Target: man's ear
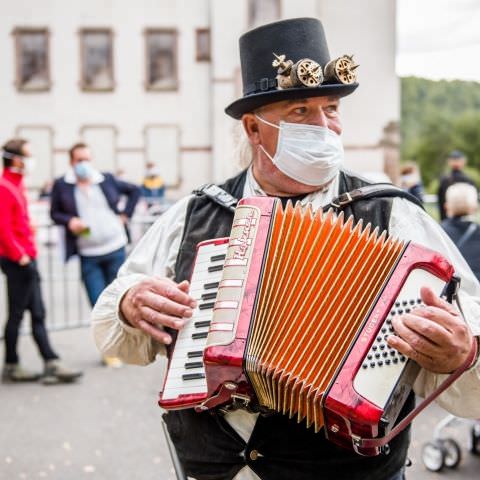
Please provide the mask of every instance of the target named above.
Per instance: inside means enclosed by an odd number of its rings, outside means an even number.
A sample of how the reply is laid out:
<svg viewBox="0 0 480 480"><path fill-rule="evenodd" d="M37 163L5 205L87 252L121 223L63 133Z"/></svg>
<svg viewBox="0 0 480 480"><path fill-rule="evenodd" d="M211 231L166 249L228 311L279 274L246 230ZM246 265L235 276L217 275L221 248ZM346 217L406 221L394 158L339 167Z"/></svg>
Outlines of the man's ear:
<svg viewBox="0 0 480 480"><path fill-rule="evenodd" d="M242 116L242 123L246 134L249 140L252 145L260 145L259 123L255 115L251 113L247 113Z"/></svg>

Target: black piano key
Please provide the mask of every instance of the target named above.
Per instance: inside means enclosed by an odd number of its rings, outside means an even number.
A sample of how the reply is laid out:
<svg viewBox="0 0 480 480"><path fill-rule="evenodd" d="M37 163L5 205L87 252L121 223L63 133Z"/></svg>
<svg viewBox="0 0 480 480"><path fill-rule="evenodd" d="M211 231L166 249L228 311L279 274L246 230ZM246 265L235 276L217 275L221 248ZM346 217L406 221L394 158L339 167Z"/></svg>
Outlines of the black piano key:
<svg viewBox="0 0 480 480"><path fill-rule="evenodd" d="M209 303L204 303L199 305L199 309L202 310L212 309L214 306L215 302L207 302Z"/></svg>
<svg viewBox="0 0 480 480"><path fill-rule="evenodd" d="M188 374L183 374L182 377L183 380L188 380L201 379L205 378L205 374L203 373L190 373Z"/></svg>
<svg viewBox="0 0 480 480"><path fill-rule="evenodd" d="M223 264L220 264L218 265L209 266L208 268L208 271L209 273L223 270Z"/></svg>
<svg viewBox="0 0 480 480"><path fill-rule="evenodd" d="M207 320L203 321L198 321L194 323L194 327L196 328L200 328L209 327L211 322Z"/></svg>
<svg viewBox="0 0 480 480"><path fill-rule="evenodd" d="M212 262L224 260L226 259L226 254L218 254L220 255L215 255L210 258L211 263Z"/></svg>
<svg viewBox="0 0 480 480"><path fill-rule="evenodd" d="M206 293L201 295L201 299L204 300L208 300L215 299L217 296L217 292L209 292L211 293Z"/></svg>
<svg viewBox="0 0 480 480"><path fill-rule="evenodd" d="M200 339L207 338L208 334L208 332L201 332L197 333L193 333L191 338L194 339Z"/></svg>
<svg viewBox="0 0 480 480"><path fill-rule="evenodd" d="M203 285L203 287L205 290L214 289L218 289L219 285L219 282L211 282Z"/></svg>
<svg viewBox="0 0 480 480"><path fill-rule="evenodd" d="M184 364L184 366L186 369L203 368L203 362L188 362Z"/></svg>
<svg viewBox="0 0 480 480"><path fill-rule="evenodd" d="M202 357L203 355L203 351L199 350L201 351L196 351L188 352L187 354L187 358L193 358Z"/></svg>

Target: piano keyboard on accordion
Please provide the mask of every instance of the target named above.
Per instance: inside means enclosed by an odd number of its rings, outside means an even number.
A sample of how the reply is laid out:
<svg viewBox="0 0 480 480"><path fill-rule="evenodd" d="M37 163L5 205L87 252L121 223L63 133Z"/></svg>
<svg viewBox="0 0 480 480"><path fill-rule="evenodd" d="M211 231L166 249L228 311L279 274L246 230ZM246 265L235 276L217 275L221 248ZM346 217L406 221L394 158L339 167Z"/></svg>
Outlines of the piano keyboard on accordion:
<svg viewBox="0 0 480 480"><path fill-rule="evenodd" d="M180 331L174 347L159 404L166 409L194 408L199 411L240 401L285 414L324 432L334 442L367 455L379 454L379 449L358 449L352 439L357 436L378 437L391 429L410 391L420 367L387 345L386 338L392 331L391 316L408 311L420 303L419 288L428 284L440 295L453 275L453 267L439 254L421 246L399 241L359 223L354 226L352 217L346 220L330 211L325 214L289 204L284 211L279 201L268 197L256 197L242 200L236 210L230 237L199 243L191 281L191 294L199 303L190 322Z"/></svg>

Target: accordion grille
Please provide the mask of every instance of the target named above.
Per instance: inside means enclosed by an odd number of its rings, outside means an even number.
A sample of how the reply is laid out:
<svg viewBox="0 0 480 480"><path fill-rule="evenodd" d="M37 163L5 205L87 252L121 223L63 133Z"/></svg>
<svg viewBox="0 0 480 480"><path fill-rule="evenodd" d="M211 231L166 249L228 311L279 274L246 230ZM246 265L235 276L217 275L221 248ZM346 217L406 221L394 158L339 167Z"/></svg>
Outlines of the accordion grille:
<svg viewBox="0 0 480 480"><path fill-rule="evenodd" d="M251 324L245 359L245 369L261 405L301 421L305 419L308 427L313 425L317 432L324 424L321 406L323 395L350 348L355 337L403 251L403 243L375 230L359 222L354 226L352 217L345 221L341 213L338 217L331 211L313 213L310 207L303 209L298 203L294 208L290 202L284 211L278 201L272 222L270 239L258 292L256 310Z"/></svg>

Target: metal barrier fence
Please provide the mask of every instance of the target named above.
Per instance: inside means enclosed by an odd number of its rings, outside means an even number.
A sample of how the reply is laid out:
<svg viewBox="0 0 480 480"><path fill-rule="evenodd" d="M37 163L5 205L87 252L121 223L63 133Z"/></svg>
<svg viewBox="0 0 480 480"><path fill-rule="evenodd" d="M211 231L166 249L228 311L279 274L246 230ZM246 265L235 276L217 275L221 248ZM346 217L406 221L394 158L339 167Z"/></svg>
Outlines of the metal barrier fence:
<svg viewBox="0 0 480 480"><path fill-rule="evenodd" d="M43 204L40 217L44 218L44 222L37 226L38 262L39 269L42 279L42 292L47 311L46 323L49 330L57 330L89 326L91 311L83 285L81 281L79 260L75 257L66 264L63 260L63 232L61 228L46 221L45 206ZM156 219L166 210L163 206L155 215L144 215L135 216L130 224L132 244L129 249L136 243ZM3 307L0 311L0 326L6 317L7 309L5 281L4 277L0 274L0 303ZM436 196L432 196L426 198L425 206L430 213L436 216ZM28 322L24 321L22 327L22 333L27 333L31 330ZM3 338L3 327L0 331L0 338Z"/></svg>
<svg viewBox="0 0 480 480"><path fill-rule="evenodd" d="M47 312L46 323L49 331L73 328L84 327L90 325L90 307L87 296L81 281L79 260L76 256L66 264L63 259L63 233L62 228L48 223L37 225L38 266L42 280L42 293ZM133 243L137 242L157 217L142 217L131 222L130 229ZM4 276L0 274L0 303L3 307L0 311L0 325L2 325L7 315L6 283ZM25 317L22 327L21 333L30 333L29 321ZM0 338L3 338L3 327L0 333Z"/></svg>

